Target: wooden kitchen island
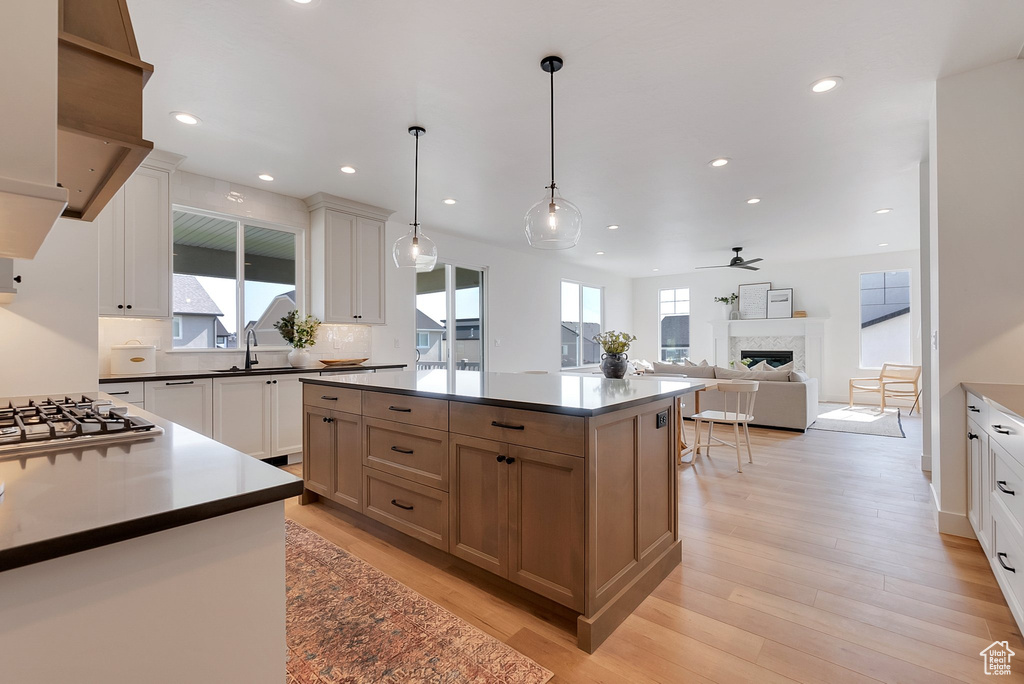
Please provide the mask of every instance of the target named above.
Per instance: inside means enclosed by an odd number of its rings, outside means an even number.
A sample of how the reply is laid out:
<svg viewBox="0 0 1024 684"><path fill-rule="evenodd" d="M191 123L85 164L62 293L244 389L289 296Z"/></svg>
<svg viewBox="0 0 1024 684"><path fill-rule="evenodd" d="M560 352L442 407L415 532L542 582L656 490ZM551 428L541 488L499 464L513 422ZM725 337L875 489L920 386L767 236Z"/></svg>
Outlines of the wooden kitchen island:
<svg viewBox="0 0 1024 684"><path fill-rule="evenodd" d="M433 370L303 378L304 428L303 504L325 498L438 548L576 612L578 647L592 653L681 560L681 546L677 530L676 397L702 388L701 383L637 377L611 381L600 376L515 374Z"/></svg>

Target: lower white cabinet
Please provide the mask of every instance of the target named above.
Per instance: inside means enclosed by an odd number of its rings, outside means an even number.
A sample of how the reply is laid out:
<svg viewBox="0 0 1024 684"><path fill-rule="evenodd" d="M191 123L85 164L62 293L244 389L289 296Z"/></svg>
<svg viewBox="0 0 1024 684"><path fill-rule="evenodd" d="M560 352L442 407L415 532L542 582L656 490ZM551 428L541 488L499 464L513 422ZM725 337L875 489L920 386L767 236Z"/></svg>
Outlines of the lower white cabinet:
<svg viewBox="0 0 1024 684"><path fill-rule="evenodd" d="M306 374L287 374L267 376L214 378L213 399L213 438L254 457L264 459L302 452L302 390L300 377L316 377L316 373Z"/></svg>
<svg viewBox="0 0 1024 684"><path fill-rule="evenodd" d="M974 529L983 548L987 550L989 545L991 529L990 502L991 461L992 457L989 446L988 433L973 420L968 418L968 518Z"/></svg>
<svg viewBox="0 0 1024 684"><path fill-rule="evenodd" d="M299 378L306 377L317 377L316 373L305 375L288 375L274 376L273 399L271 406L271 423L275 428L270 437L273 455L278 456L298 453L302 452L303 414L302 384Z"/></svg>
<svg viewBox="0 0 1024 684"><path fill-rule="evenodd" d="M115 398L143 409L144 407L144 383L140 381L135 382L113 383L105 383L99 386L100 391L108 394Z"/></svg>
<svg viewBox="0 0 1024 684"><path fill-rule="evenodd" d="M208 437L213 437L213 378L184 380L150 381L145 382L145 409L165 419L195 431Z"/></svg>

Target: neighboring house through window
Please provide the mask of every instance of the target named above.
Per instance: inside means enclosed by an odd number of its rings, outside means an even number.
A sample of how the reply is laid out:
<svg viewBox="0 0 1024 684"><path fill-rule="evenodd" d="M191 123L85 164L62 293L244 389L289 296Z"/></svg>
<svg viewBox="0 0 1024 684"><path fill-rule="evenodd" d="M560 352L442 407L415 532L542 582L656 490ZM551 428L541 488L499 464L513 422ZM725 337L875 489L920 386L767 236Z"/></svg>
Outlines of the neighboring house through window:
<svg viewBox="0 0 1024 684"><path fill-rule="evenodd" d="M603 323L603 293L601 288L589 286L577 282L562 280L561 288L561 367L566 368L596 364L600 362L601 352L600 345L594 340L594 336L601 332Z"/></svg>
<svg viewBox="0 0 1024 684"><path fill-rule="evenodd" d="M659 290L659 331L660 349L659 356L661 361L670 362L681 360L689 356L690 340L690 296L688 288L675 288Z"/></svg>
<svg viewBox="0 0 1024 684"><path fill-rule="evenodd" d="M860 351L861 367L870 369L879 368L885 363L908 364L913 362L912 342L913 336L911 310L911 270L901 270L860 274Z"/></svg>
<svg viewBox="0 0 1024 684"><path fill-rule="evenodd" d="M182 317L177 315L172 318L172 339L177 340L182 339Z"/></svg>

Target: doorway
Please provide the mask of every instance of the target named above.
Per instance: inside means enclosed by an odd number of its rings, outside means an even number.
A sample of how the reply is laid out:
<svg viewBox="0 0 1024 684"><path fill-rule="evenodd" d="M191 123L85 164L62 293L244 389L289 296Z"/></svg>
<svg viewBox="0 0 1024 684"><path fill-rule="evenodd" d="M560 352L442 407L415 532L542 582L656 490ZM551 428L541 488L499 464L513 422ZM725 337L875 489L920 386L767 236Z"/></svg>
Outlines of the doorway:
<svg viewBox="0 0 1024 684"><path fill-rule="evenodd" d="M451 369L481 371L485 370L484 331L484 270L438 262L432 271L417 273L416 298L416 338L417 370Z"/></svg>

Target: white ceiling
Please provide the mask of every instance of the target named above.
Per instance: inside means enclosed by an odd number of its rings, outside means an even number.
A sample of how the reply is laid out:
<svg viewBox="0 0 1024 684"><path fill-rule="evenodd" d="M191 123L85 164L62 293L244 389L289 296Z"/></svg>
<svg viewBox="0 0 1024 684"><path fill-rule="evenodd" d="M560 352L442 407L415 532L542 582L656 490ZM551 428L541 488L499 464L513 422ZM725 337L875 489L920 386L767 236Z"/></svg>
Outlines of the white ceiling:
<svg viewBox="0 0 1024 684"><path fill-rule="evenodd" d="M183 169L299 197L322 191L396 210L395 221L411 221L413 139L405 129L419 123L429 131L421 141L420 207L422 226L527 251L521 218L548 184L548 78L538 64L547 53L563 55L567 65L556 76L558 182L563 194L584 212L584 238L561 258L637 277L728 261L731 246L745 246L744 256L784 261L875 252L917 247L917 164L927 153L927 122L935 78L1016 57L1024 41L1024 3L1020 0L644 0L519 0L501 3L476 0L317 0L305 7L286 0L128 0L142 57L156 66L145 92L145 133L158 147L188 156ZM842 87L826 95L811 94L809 84L830 74L844 77ZM168 113L185 109L203 119L196 128L178 124ZM706 162L722 155L733 161L715 170ZM358 168L354 175L338 173L344 163ZM256 180L259 173L273 174L273 184ZM744 203L751 196L764 198L758 206Z"/></svg>

